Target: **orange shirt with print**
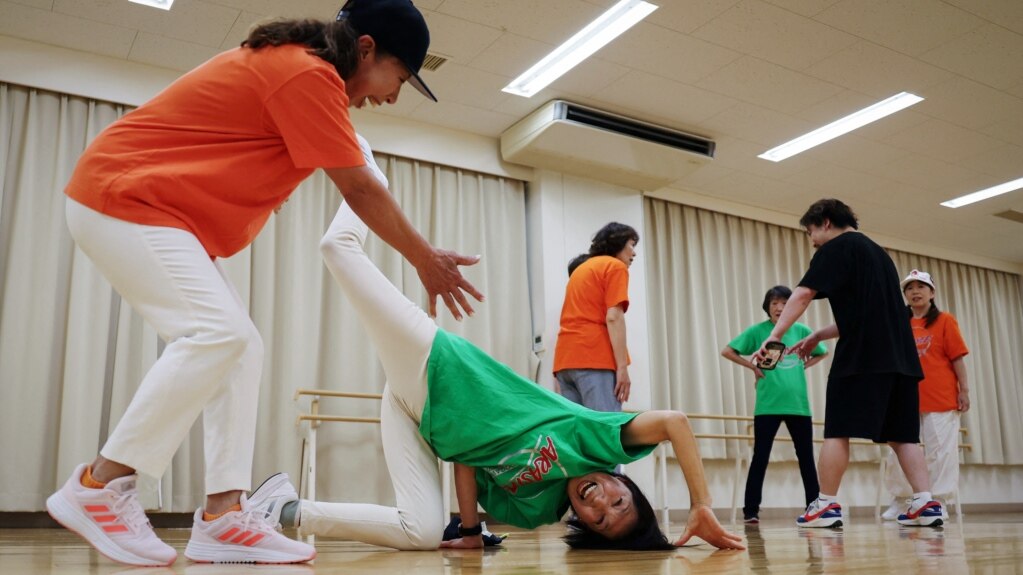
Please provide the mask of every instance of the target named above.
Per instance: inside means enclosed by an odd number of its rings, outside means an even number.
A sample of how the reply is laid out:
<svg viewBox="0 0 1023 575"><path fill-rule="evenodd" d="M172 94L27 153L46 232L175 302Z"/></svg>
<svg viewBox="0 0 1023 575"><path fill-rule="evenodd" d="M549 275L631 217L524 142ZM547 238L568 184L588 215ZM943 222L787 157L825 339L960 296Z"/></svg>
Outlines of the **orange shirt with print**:
<svg viewBox="0 0 1023 575"><path fill-rule="evenodd" d="M556 344L553 371L557 372L564 369L606 369L613 370L617 368L606 322L607 310L618 305L625 312L628 308L628 266L620 260L611 256L595 256L587 260L576 268L569 279L560 320L560 329Z"/></svg>
<svg viewBox="0 0 1023 575"><path fill-rule="evenodd" d="M919 384L920 412L939 412L952 411L958 409L958 379L952 366L953 361L970 353L963 339L956 319L950 313L942 312L930 327L925 327L925 318L912 318L911 323L920 361L925 377Z"/></svg>
<svg viewBox="0 0 1023 575"><path fill-rule="evenodd" d="M180 228L194 233L211 257L228 257L250 244L276 207L282 204L301 181L319 167L339 168L364 166L365 162L350 121L344 84L333 65L309 53L306 46L293 44L259 49L237 48L218 55L175 81L151 100L107 127L84 151L66 189L67 195L80 203L115 218L140 224Z"/></svg>

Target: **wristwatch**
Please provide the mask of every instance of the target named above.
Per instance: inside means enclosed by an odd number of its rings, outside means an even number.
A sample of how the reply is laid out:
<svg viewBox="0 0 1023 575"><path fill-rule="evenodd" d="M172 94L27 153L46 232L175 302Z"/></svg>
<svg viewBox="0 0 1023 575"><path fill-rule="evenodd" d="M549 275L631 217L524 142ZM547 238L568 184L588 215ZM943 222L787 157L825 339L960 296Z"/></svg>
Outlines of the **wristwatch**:
<svg viewBox="0 0 1023 575"><path fill-rule="evenodd" d="M465 527L460 523L458 527L458 532L460 537L464 537L471 536L481 535L483 531L482 523L478 523L475 527Z"/></svg>

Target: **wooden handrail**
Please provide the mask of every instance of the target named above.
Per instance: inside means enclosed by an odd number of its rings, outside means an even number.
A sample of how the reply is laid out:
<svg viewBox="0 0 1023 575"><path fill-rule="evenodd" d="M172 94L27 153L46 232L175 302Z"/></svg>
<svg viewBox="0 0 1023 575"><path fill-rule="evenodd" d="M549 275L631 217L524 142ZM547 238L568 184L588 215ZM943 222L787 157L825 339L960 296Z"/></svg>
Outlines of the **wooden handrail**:
<svg viewBox="0 0 1023 575"><path fill-rule="evenodd" d="M298 417L298 421L318 421L341 422L372 423L380 423L380 418L373 418L357 417L310 414L300 414Z"/></svg>
<svg viewBox="0 0 1023 575"><path fill-rule="evenodd" d="M367 399L382 399L382 394L375 394L337 391L321 389L298 389L295 393L295 398L306 395L311 396L340 397ZM380 423L380 418L373 418L309 414L303 414L298 415L298 422L307 421L315 421L369 423ZM750 422L754 420L754 416L715 414L686 414L689 419L735 421L745 421ZM751 434L707 433L694 433L694 437L698 439L715 439L752 441L756 437ZM850 439L850 445L866 445L885 446L868 440L856 439ZM957 447L972 452L972 444L962 443ZM780 435L775 437L775 441L792 441L791 437ZM813 438L813 443L824 443L824 438ZM961 427L960 432L968 436L968 431L965 427ZM823 422L814 421L813 425L823 425Z"/></svg>
<svg viewBox="0 0 1023 575"><path fill-rule="evenodd" d="M753 416L735 415L711 414L701 414L695 413L691 414L687 413L686 416L690 419L715 420L751 421L755 420Z"/></svg>
<svg viewBox="0 0 1023 575"><path fill-rule="evenodd" d="M346 392L322 389L298 389L295 393L295 400L304 395L313 396L336 397L342 397L368 399L382 399L382 394L378 394L351 392Z"/></svg>

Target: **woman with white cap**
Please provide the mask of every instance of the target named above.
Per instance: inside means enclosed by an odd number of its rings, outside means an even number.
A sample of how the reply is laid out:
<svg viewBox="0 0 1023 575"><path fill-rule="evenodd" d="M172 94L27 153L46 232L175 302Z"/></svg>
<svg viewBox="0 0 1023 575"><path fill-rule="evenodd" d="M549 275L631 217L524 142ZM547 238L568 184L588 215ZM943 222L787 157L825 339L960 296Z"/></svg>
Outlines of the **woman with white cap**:
<svg viewBox="0 0 1023 575"><path fill-rule="evenodd" d="M137 497L136 473L160 477L199 414L203 414L206 502L196 513L185 556L199 562L291 563L312 560L315 548L281 535L253 509L244 494L250 485L263 354L262 340L241 298L218 262L248 246L272 214L311 172L321 167L340 190L351 210L415 266L428 293L432 313L438 295L456 317L473 311L465 296L482 297L457 268L479 260L432 247L413 227L368 165L347 108L394 103L406 81L430 99L435 99L418 76L429 46L429 32L423 15L407 0L350 0L333 20L278 20L256 26L238 48L221 53L175 81L154 98L107 127L83 153L66 188L68 225L73 239L115 289L167 342L96 459L77 466L61 489L47 499L46 508L59 523L83 536L99 553L125 564L161 567L175 562L177 551L156 536Z"/></svg>
<svg viewBox="0 0 1023 575"><path fill-rule="evenodd" d="M958 485L959 464L958 445L961 414L970 408L969 388L964 358L969 352L961 334L957 321L952 314L940 311L935 302L935 286L929 273L914 269L900 282L910 315L913 333L925 378L919 382L920 428L933 494L937 496L947 496L955 493ZM904 506L902 502L912 491L895 459L895 455L892 451L888 457L886 485L893 497L892 503L881 517L886 520L895 520Z"/></svg>

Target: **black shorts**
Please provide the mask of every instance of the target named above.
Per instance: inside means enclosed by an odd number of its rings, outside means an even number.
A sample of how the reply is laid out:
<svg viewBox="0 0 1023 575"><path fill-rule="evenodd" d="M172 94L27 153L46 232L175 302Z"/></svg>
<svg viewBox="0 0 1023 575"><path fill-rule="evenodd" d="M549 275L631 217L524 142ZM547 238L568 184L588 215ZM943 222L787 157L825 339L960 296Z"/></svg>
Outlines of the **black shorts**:
<svg viewBox="0 0 1023 575"><path fill-rule="evenodd" d="M864 438L878 443L895 442L919 443L919 416L918 379L900 374L868 374L845 377L829 377L826 395L824 438Z"/></svg>

